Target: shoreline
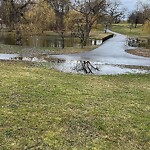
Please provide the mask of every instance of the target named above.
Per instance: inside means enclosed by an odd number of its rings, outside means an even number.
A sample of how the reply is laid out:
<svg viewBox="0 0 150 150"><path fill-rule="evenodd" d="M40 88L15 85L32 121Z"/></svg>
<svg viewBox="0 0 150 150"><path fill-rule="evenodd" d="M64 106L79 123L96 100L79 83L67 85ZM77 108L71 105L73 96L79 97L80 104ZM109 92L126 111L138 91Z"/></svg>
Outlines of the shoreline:
<svg viewBox="0 0 150 150"><path fill-rule="evenodd" d="M140 56L148 58L150 58L150 49L141 48L138 48L134 49L128 49L124 51L126 52L133 55Z"/></svg>

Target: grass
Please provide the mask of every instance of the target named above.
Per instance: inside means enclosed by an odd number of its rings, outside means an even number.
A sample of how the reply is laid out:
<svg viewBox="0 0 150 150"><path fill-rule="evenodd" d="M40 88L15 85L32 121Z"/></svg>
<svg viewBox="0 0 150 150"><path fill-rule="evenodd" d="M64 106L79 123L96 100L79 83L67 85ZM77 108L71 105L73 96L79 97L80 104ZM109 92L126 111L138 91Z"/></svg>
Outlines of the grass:
<svg viewBox="0 0 150 150"><path fill-rule="evenodd" d="M130 24L125 23L121 23L119 24L114 24L111 26L111 30L115 32L117 32L131 37L135 37L139 40L143 40L142 41L144 40L144 42L140 42L139 48L140 47L141 47L145 49L145 48L148 49L150 48L150 43L148 41L150 37L150 36L147 32L143 31L143 26L140 24L137 25L137 28L132 27L130 31ZM142 52L138 53L139 52L136 52L140 50L135 50L137 51L133 52L134 54L142 56L147 56L147 52L144 52L144 49Z"/></svg>
<svg viewBox="0 0 150 150"><path fill-rule="evenodd" d="M125 24L113 24L111 28L112 31L116 32L130 36L149 36L149 34L143 31L142 26L141 24L138 24L137 28L132 27L131 31L129 26L131 25L127 24L123 23Z"/></svg>
<svg viewBox="0 0 150 150"><path fill-rule="evenodd" d="M149 112L150 108L149 104L150 92L150 75L139 75L141 74L133 75L104 76L84 75L77 75L62 73L37 66L35 64L22 62L0 61L0 115L0 150L35 149L47 150L52 149L57 150L61 149L68 150L72 149L83 150L106 150L110 149L115 150L121 149L126 150L138 150L136 149L146 150L149 148L150 132L149 120L150 120Z"/></svg>
<svg viewBox="0 0 150 150"><path fill-rule="evenodd" d="M90 35L90 38L101 39L109 35L110 35L110 33L106 33L95 30L93 30Z"/></svg>
<svg viewBox="0 0 150 150"><path fill-rule="evenodd" d="M110 33L104 33L104 27L100 24L99 24L94 27L93 28L90 34L90 37L93 38L97 39L101 39L105 37L110 35Z"/></svg>
<svg viewBox="0 0 150 150"><path fill-rule="evenodd" d="M76 47L66 47L63 49L55 47L30 47L22 46L10 45L0 44L0 53L17 54L15 53L20 54L29 54L34 55L43 53L52 54L64 54L79 53L92 50L98 47L98 46L95 45L91 46L85 46L84 48Z"/></svg>

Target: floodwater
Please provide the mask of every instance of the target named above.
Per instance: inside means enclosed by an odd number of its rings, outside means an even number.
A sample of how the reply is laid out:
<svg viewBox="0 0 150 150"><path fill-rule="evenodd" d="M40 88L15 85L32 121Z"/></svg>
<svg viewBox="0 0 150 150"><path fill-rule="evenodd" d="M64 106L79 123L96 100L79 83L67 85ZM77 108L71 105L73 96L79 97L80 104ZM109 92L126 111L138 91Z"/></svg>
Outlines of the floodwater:
<svg viewBox="0 0 150 150"><path fill-rule="evenodd" d="M56 61L49 64L49 68L54 68L60 71L68 73L81 74L88 74L103 75L107 75L124 74L132 73L134 74L139 73L143 74L148 73L150 73L150 70L137 69L133 69L127 68L124 66L115 65L109 64L104 64L100 62L90 62L91 66L89 66L85 68L86 70L86 72L83 68L83 61L75 60L67 60L63 61ZM18 54L0 54L0 60L15 60L28 61L41 63L45 63L45 64L49 63L48 59L46 59L51 57L52 56L42 57L30 57L22 56ZM89 73L88 71L88 67L89 67L90 71Z"/></svg>
<svg viewBox="0 0 150 150"><path fill-rule="evenodd" d="M48 62L45 57L40 56L38 57L28 56L24 56L20 54L0 54L0 60L20 60L24 61L39 62Z"/></svg>
<svg viewBox="0 0 150 150"><path fill-rule="evenodd" d="M115 36L102 44L101 46L89 52L86 52L78 54L58 55L54 55L48 56L46 57L51 57L61 59L66 61L58 62L54 64L53 63L53 68L63 72L74 73L86 74L107 75L123 74L134 73L132 74L139 73L150 73L150 70L142 69L132 69L135 68L131 66L150 67L150 58L148 58L132 55L125 52L126 49L131 49L131 48L135 49L133 47L129 47L126 42L127 38L125 35L122 35L117 33L111 32L115 34ZM17 54L0 54L0 59L10 60L14 59L17 60L32 61L39 62L43 62L47 63L49 61L48 60L42 57L21 57Z"/></svg>
<svg viewBox="0 0 150 150"><path fill-rule="evenodd" d="M0 54L0 60L11 60L12 58L19 57L19 54Z"/></svg>
<svg viewBox="0 0 150 150"><path fill-rule="evenodd" d="M133 74L142 73L140 74L150 73L150 70L142 69L135 69L131 67L131 69L128 65L127 67L123 65L106 64L99 62L89 62L92 64L86 67L83 68L83 62L76 60L66 60L65 62L61 63L58 64L54 66L54 68L60 71L68 73L81 74L87 74L104 75L110 75L123 74L127 74L131 73ZM90 71L89 69L90 67ZM91 66L92 65L92 68Z"/></svg>
<svg viewBox="0 0 150 150"><path fill-rule="evenodd" d="M150 73L150 71L147 70L137 69L126 68L125 65L132 66L150 66L150 58L141 57L126 53L125 50L128 49L134 49L133 47L129 47L127 44L127 37L124 35L109 31L115 35L114 37L108 40L99 47L92 51L78 54L58 55L54 55L53 57L64 59L67 60L55 67L57 69L61 71L67 72L80 73L84 73L86 69L82 69L83 65L84 64L80 62L83 61L87 61L91 62L91 64L99 68L99 70L92 69L92 73L95 74L117 74L136 73ZM79 70L73 69L77 67L75 66L81 66L77 68L81 68Z"/></svg>

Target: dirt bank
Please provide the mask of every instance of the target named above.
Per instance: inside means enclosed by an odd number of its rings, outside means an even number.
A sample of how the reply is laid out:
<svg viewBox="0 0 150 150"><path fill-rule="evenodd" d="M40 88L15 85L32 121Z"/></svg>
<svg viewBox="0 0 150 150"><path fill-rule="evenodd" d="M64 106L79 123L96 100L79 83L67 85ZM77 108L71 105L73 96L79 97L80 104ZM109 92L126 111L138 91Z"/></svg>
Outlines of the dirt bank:
<svg viewBox="0 0 150 150"><path fill-rule="evenodd" d="M138 48L134 49L129 49L125 50L126 52L131 54L145 57L149 57L150 59L150 49L141 48Z"/></svg>

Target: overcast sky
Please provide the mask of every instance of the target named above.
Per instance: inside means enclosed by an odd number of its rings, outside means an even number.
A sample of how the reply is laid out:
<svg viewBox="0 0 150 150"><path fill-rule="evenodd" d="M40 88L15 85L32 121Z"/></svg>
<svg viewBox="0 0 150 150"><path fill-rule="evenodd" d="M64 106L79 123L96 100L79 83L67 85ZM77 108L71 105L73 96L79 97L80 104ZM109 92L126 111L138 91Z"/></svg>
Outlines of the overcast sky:
<svg viewBox="0 0 150 150"><path fill-rule="evenodd" d="M124 7L128 10L126 11L130 11L130 12L136 9L137 7L137 1L140 1L138 0L120 0L123 6ZM139 0L142 2L150 3L150 0Z"/></svg>

